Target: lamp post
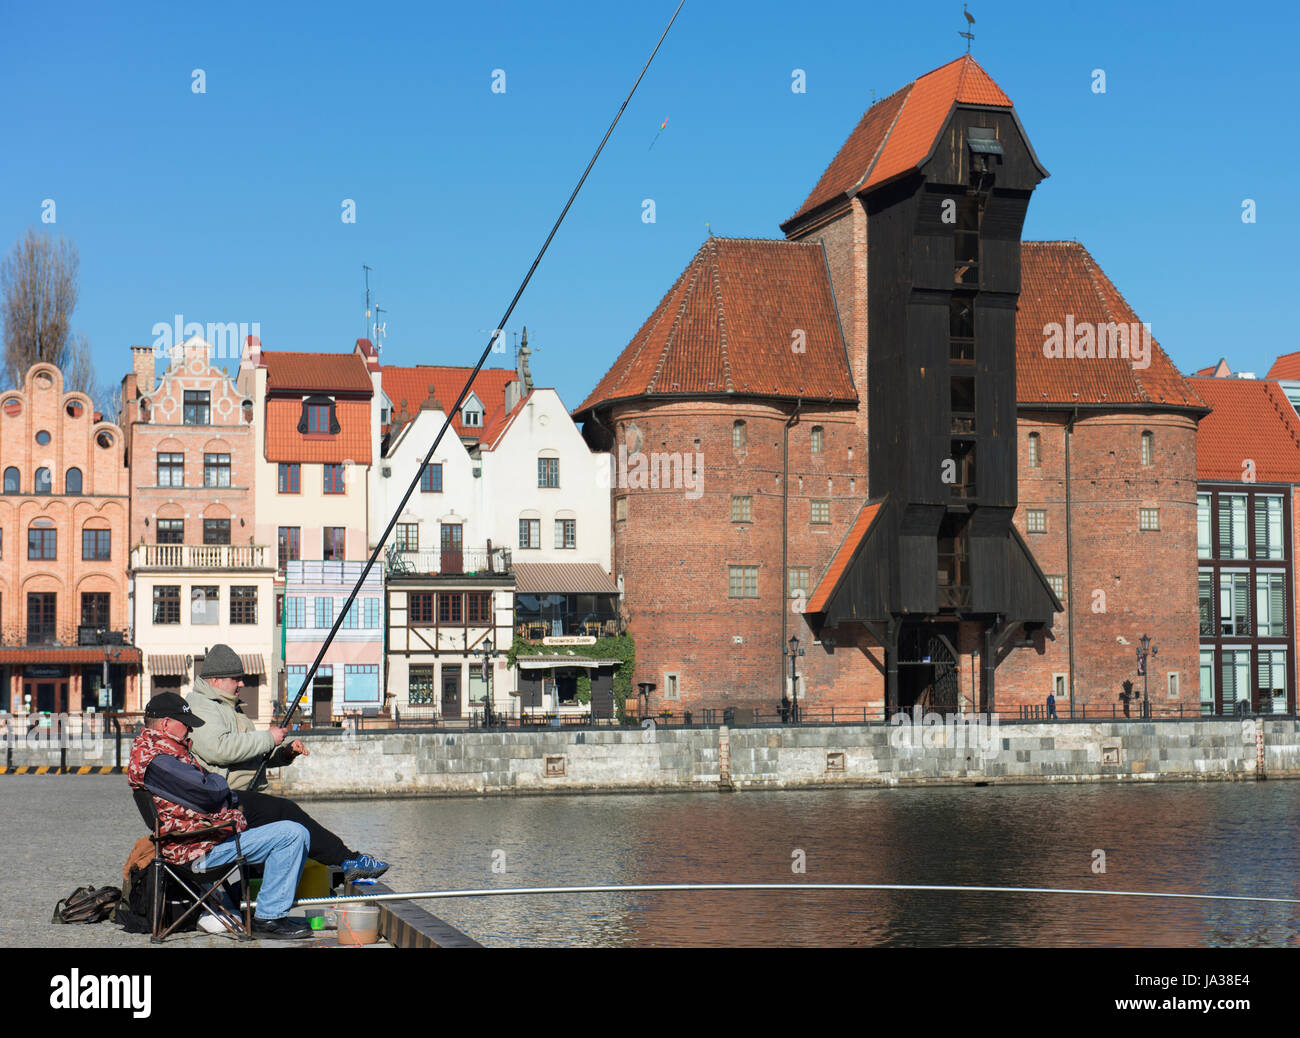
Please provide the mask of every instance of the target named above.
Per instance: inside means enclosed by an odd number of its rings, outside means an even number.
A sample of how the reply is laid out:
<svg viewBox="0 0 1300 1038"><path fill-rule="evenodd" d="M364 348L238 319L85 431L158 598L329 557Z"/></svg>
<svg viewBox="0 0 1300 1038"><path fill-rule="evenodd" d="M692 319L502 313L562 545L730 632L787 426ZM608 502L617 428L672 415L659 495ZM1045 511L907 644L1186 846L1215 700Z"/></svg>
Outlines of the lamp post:
<svg viewBox="0 0 1300 1038"><path fill-rule="evenodd" d="M1144 634L1139 640L1140 645L1136 650L1137 657L1138 671L1144 678L1143 707L1143 718L1150 718L1149 690L1148 657L1158 654L1158 648L1152 644L1150 637Z"/></svg>
<svg viewBox="0 0 1300 1038"><path fill-rule="evenodd" d="M647 681L637 682L640 713L642 719L648 716L650 695L656 687L656 683Z"/></svg>
<svg viewBox="0 0 1300 1038"><path fill-rule="evenodd" d="M484 696L484 715L483 726L486 728L491 726L493 722L491 703L491 662L493 646L490 636L484 641L483 650L482 673L485 687Z"/></svg>
<svg viewBox="0 0 1300 1038"><path fill-rule="evenodd" d="M806 654L799 644L799 638L793 634L789 640L787 649L783 650L790 658L790 669L791 689L793 697L792 719L795 724L799 723L800 718L798 700L797 669L797 657Z"/></svg>

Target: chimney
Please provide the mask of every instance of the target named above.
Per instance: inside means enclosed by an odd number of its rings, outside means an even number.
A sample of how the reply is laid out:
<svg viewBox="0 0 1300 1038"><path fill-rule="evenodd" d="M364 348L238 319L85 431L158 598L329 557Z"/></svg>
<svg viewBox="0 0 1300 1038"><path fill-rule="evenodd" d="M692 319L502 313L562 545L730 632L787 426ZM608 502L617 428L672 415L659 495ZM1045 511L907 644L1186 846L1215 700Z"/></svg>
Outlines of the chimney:
<svg viewBox="0 0 1300 1038"><path fill-rule="evenodd" d="M354 353L358 354L366 365L368 372L374 372L380 370L378 351L368 338L358 338L355 343Z"/></svg>
<svg viewBox="0 0 1300 1038"><path fill-rule="evenodd" d="M155 369L155 354L153 348L149 346L131 346L133 369L136 379L136 386L139 394L148 394L153 392L156 386Z"/></svg>
<svg viewBox="0 0 1300 1038"><path fill-rule="evenodd" d="M262 345L258 336L248 335L244 345L244 354L241 360L241 366L245 362L251 367L259 367L261 362Z"/></svg>
<svg viewBox="0 0 1300 1038"><path fill-rule="evenodd" d="M509 414L518 403L521 398L520 387L520 382L516 379L508 382L504 388L504 399L505 413Z"/></svg>

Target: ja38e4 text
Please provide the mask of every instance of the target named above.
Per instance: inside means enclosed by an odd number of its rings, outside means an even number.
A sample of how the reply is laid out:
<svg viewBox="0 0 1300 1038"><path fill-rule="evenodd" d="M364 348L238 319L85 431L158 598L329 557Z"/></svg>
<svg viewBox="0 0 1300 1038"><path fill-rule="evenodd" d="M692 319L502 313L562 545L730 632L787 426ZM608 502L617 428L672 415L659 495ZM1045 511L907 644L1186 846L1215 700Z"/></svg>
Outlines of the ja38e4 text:
<svg viewBox="0 0 1300 1038"><path fill-rule="evenodd" d="M1198 975L1194 974L1165 976L1148 976L1135 974L1135 985L1140 986L1152 986L1166 989L1177 986L1211 988L1218 986L1228 987L1237 986L1248 986L1250 982L1249 975L1217 974Z"/></svg>

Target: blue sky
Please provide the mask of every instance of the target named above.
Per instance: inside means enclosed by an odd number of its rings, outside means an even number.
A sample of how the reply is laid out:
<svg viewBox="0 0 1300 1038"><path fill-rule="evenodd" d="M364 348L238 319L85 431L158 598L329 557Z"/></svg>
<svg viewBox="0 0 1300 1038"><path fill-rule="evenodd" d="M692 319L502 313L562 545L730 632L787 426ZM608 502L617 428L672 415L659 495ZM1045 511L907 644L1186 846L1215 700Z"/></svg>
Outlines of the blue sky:
<svg viewBox="0 0 1300 1038"><path fill-rule="evenodd" d="M129 345L151 343L156 322L258 322L267 349L345 351L365 329L363 262L388 322L385 362L472 364L495 324L676 4L337 4L11 6L0 42L5 158L0 167L0 250L33 226L70 236L81 253L81 298L72 323L89 336L101 379L115 384L129 368ZM1296 6L1278 3L1238 11L1211 4L1094 3L1066 10L1037 3L975 3L975 56L1012 99L1037 153L1050 172L1031 203L1025 239L1076 239L1086 245L1184 372L1227 356L1232 367L1265 373L1275 355L1300 348L1289 313L1297 279L1297 211L1290 187L1297 164L1294 70ZM537 384L555 386L570 408L580 403L697 250L706 233L779 239L779 223L794 213L870 102L964 52L960 3L687 3L508 326L529 328ZM43 199L55 199L57 224L41 225ZM791 92L793 69L806 70L807 93ZM341 222L343 199L356 200L356 224ZM1092 69L1106 70L1106 94L1092 92ZM1245 198L1256 200L1257 224L1240 219ZM205 71L206 94L191 92L194 68ZM492 93L493 69L505 70L505 93ZM656 223L641 221L645 198L655 200Z"/></svg>

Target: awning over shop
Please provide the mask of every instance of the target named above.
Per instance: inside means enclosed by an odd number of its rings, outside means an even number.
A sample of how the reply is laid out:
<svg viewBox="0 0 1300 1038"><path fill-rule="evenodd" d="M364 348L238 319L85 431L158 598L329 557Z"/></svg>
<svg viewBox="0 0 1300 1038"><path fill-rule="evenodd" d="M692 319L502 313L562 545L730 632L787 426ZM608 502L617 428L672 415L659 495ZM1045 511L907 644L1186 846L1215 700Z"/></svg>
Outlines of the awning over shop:
<svg viewBox="0 0 1300 1038"><path fill-rule="evenodd" d="M97 647L43 647L39 648L19 647L0 648L0 666L44 664L57 665L101 664L107 659L110 664L140 665L142 658L139 648L131 646L101 646Z"/></svg>
<svg viewBox="0 0 1300 1038"><path fill-rule="evenodd" d="M185 677L188 672L185 662L185 657L181 655L149 655L148 660L148 669L154 677L166 677L170 676Z"/></svg>
<svg viewBox="0 0 1300 1038"><path fill-rule="evenodd" d="M619 594L619 587L598 563L529 563L515 561L516 594Z"/></svg>
<svg viewBox="0 0 1300 1038"><path fill-rule="evenodd" d="M518 657L517 663L521 670L539 670L566 667L598 668L606 666L622 666L622 659L596 659L573 656Z"/></svg>
<svg viewBox="0 0 1300 1038"><path fill-rule="evenodd" d="M266 673L262 654L240 654L240 658L246 675L264 676Z"/></svg>

